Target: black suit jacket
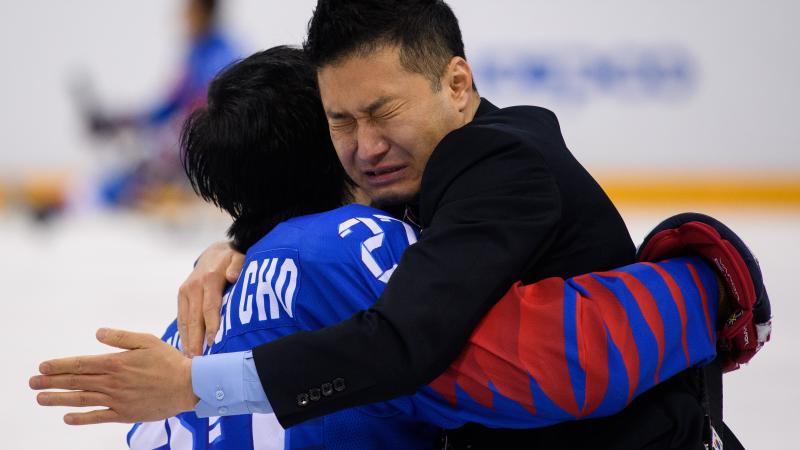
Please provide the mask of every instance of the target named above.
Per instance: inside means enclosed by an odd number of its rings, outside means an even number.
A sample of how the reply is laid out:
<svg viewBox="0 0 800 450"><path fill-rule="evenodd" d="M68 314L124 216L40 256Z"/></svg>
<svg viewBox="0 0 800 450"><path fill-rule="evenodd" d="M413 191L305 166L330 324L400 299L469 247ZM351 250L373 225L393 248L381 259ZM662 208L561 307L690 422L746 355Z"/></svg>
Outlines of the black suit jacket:
<svg viewBox="0 0 800 450"><path fill-rule="evenodd" d="M380 299L370 308L339 324L320 330L294 334L253 349L260 379L278 419L284 427L342 409L410 394L434 379L456 358L475 326L514 281L532 282L551 276L568 277L592 271L605 270L633 262L635 250L622 219L601 188L567 150L554 113L541 108L525 106L499 109L484 99L473 121L447 135L434 151L424 172L416 213L423 230L419 242L406 251Z"/></svg>

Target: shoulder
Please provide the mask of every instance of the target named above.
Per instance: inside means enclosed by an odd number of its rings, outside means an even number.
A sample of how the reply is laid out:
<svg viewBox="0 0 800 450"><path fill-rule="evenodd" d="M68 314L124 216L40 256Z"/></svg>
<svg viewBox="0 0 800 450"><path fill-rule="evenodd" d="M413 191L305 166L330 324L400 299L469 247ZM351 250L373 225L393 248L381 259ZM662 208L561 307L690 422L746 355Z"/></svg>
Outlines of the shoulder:
<svg viewBox="0 0 800 450"><path fill-rule="evenodd" d="M430 158L425 174L430 181L437 185L475 165L490 162L512 166L517 164L543 166L545 162L542 154L551 152L555 148L559 150L566 148L560 130L558 121L554 113L546 109L532 106L517 106L486 111L464 126L447 134L437 146Z"/></svg>
<svg viewBox="0 0 800 450"><path fill-rule="evenodd" d="M557 189L548 160L550 154L567 152L555 114L546 109L532 106L518 106L485 112L463 127L449 133L435 149L424 172L420 197L420 212L422 223L429 224L433 213L441 202L451 197L463 198L504 189L522 195L536 192L556 195Z"/></svg>
<svg viewBox="0 0 800 450"><path fill-rule="evenodd" d="M499 154L517 153L519 157L538 158L537 152L553 145L563 144L558 120L554 113L544 108L532 106L516 106L487 111L459 129L454 130L445 136L436 148L430 162L435 164L446 158L448 167L461 162L469 163Z"/></svg>
<svg viewBox="0 0 800 450"><path fill-rule="evenodd" d="M253 245L248 253L271 248L288 246L293 248L317 245L320 240L327 240L336 235L340 223L350 218L357 217L372 209L359 205L347 205L336 209L319 213L295 217L280 223L276 226L266 235Z"/></svg>
<svg viewBox="0 0 800 450"><path fill-rule="evenodd" d="M278 248L289 248L296 249L303 261L319 263L346 263L350 256L356 256L360 259L362 243L369 238L377 236L388 244L406 245L415 240L416 232L410 226L379 209L357 204L351 204L326 212L298 217L283 222L274 228L270 233L260 240L248 251L248 255Z"/></svg>
<svg viewBox="0 0 800 450"><path fill-rule="evenodd" d="M502 108L488 112L474 119L471 123L464 127L466 129L473 128L487 132L494 132L512 135L529 134L532 130L543 131L551 131L559 127L558 119L553 112L545 108L533 106L512 106L514 107Z"/></svg>
<svg viewBox="0 0 800 450"><path fill-rule="evenodd" d="M213 78L219 71L233 62L241 56L237 45L223 34L217 32L213 32L199 41L195 42L190 51L189 57L189 61L195 69L202 72L203 76Z"/></svg>
<svg viewBox="0 0 800 450"><path fill-rule="evenodd" d="M352 204L322 213L294 218L280 224L248 250L246 257L248 263L276 256L295 258L300 271L320 279L329 278L338 272L363 272L382 281L391 275L391 268L396 264L407 247L417 241L418 235L416 229L380 210L362 205Z"/></svg>
<svg viewBox="0 0 800 450"><path fill-rule="evenodd" d="M469 156L480 157L501 151L517 151L530 152L541 148L544 142L553 140L562 141L560 128L558 120L554 113L544 108L531 106L515 106L494 110L483 114L464 126L451 132L442 140L434 153L445 153L458 152L463 156Z"/></svg>
<svg viewBox="0 0 800 450"><path fill-rule="evenodd" d="M219 30L211 30L207 35L198 42L198 46L211 51L215 51L234 52L236 48L234 41L225 33Z"/></svg>
<svg viewBox="0 0 800 450"><path fill-rule="evenodd" d="M289 230L297 230L302 234L304 242L308 242L308 238L315 239L326 239L341 233L341 228L346 227L345 223L364 218L376 216L384 216L388 214L378 209L358 204L350 204L331 210L320 213L293 218L282 223L275 229L284 232L289 232Z"/></svg>
<svg viewBox="0 0 800 450"><path fill-rule="evenodd" d="M333 246L345 248L347 252L360 255L362 243L371 237L380 236L381 241L385 239L390 243L397 240L408 245L408 241L412 241L415 231L407 224L378 209L358 204L351 204L324 213L291 220L286 223L287 226L303 228L304 247L312 246L329 249ZM336 244L328 241L335 240Z"/></svg>

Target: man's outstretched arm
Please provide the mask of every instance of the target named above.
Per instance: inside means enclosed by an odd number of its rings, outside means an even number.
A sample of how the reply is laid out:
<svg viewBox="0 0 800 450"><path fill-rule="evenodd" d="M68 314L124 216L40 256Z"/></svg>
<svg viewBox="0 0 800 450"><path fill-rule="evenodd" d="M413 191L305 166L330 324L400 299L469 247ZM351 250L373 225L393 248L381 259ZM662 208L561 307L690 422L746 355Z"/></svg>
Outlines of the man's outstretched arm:
<svg viewBox="0 0 800 450"><path fill-rule="evenodd" d="M34 376L28 381L31 389L64 389L68 392L42 392L37 397L37 401L44 406L106 407L88 412L65 414L64 422L71 425L81 425L112 422L123 423L159 420L193 409L198 400L192 389L191 378L191 360L175 348L152 335L112 329L99 329L96 334L98 342L127 351L101 355L70 357L45 361L39 365L40 376Z"/></svg>

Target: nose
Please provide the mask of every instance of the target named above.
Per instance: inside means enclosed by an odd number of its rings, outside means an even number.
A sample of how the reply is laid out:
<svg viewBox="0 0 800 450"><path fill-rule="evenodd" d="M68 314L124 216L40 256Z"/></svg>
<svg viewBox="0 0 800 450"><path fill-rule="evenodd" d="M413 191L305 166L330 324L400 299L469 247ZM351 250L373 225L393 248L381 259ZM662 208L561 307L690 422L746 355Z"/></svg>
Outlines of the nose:
<svg viewBox="0 0 800 450"><path fill-rule="evenodd" d="M365 121L367 123L359 123L357 135L357 157L364 162L370 164L374 164L380 161L389 150L389 145L382 132L377 127L370 123Z"/></svg>

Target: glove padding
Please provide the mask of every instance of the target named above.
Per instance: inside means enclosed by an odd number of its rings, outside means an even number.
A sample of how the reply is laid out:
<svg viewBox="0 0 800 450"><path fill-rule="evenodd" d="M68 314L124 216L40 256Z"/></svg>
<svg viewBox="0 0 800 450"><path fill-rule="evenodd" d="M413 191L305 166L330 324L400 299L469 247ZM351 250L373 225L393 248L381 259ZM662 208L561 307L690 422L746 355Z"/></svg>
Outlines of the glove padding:
<svg viewBox="0 0 800 450"><path fill-rule="evenodd" d="M637 260L654 262L673 257L697 254L709 262L725 285L732 310L718 334L718 358L724 372L735 370L751 359L770 338L771 326L771 313L770 304L757 259L737 235L725 225L711 217L696 213L684 213L666 219L648 234L637 253Z"/></svg>

